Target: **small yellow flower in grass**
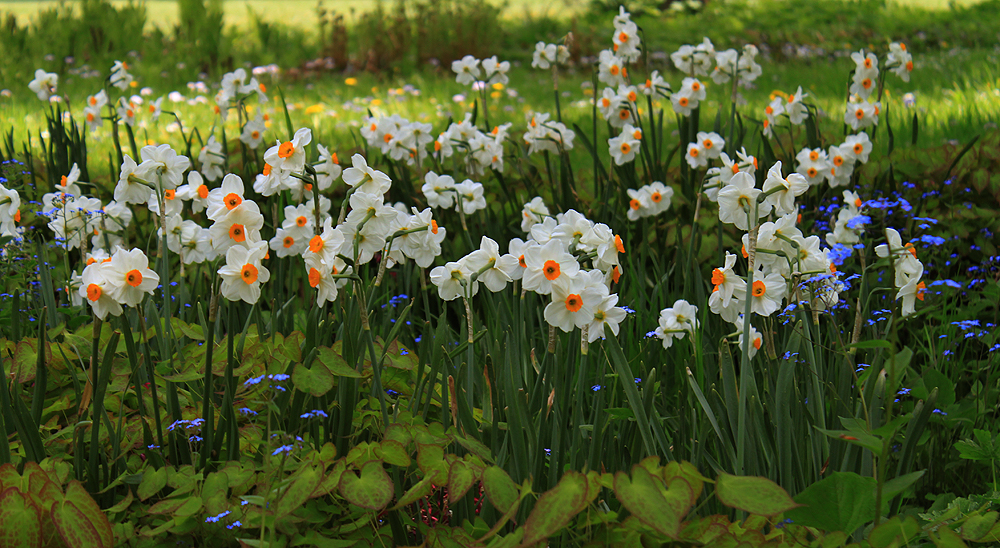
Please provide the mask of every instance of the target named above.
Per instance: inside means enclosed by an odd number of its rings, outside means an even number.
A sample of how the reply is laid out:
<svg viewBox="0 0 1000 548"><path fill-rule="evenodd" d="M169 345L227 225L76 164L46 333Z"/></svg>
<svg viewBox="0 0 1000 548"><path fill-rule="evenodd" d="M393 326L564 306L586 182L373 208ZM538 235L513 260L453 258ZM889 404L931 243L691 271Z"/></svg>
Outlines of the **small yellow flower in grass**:
<svg viewBox="0 0 1000 548"><path fill-rule="evenodd" d="M383 102L379 99L373 99L370 104L371 106L376 107L381 105L382 103Z"/></svg>
<svg viewBox="0 0 1000 548"><path fill-rule="evenodd" d="M496 91L500 91L504 89L506 89L505 88L504 84L497 82L498 83L493 83L491 87Z"/></svg>
<svg viewBox="0 0 1000 548"><path fill-rule="evenodd" d="M357 78L351 77L345 79L344 83L349 86L355 86L358 82Z"/></svg>
<svg viewBox="0 0 1000 548"><path fill-rule="evenodd" d="M306 108L305 112L310 115L315 114L321 113L324 109L323 105L319 104L315 104Z"/></svg>

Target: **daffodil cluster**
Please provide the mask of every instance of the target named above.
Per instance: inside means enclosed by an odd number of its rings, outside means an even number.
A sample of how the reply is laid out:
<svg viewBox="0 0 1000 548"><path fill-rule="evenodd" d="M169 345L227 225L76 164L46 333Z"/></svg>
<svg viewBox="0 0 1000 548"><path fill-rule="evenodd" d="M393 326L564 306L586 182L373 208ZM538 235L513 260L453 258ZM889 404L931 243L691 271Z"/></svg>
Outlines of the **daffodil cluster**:
<svg viewBox="0 0 1000 548"><path fill-rule="evenodd" d="M589 343L603 337L605 324L610 326L613 333L618 334L618 326L627 313L617 305L618 295L610 292L610 285L618 280L621 270L618 254L624 252L623 241L606 224L593 222L574 210L552 216L539 197L524 206L525 217L530 218L527 241L516 237L508 242L508 253L501 253L498 242L484 236L478 248L460 259L432 269L429 275L442 299L470 298L477 294L481 284L493 292L503 291L508 283L520 281L522 289L551 298L544 311L546 322L568 333L576 328L586 329Z"/></svg>
<svg viewBox="0 0 1000 548"><path fill-rule="evenodd" d="M906 316L915 313L915 304L917 300L923 301L926 290L926 284L921 280L924 269L922 262L918 259L915 246L911 243L903 244L902 239L898 231L892 228L885 228L886 243L876 246L875 251L878 256L884 258L891 258L894 272L894 284L897 289L896 300L901 299L901 315Z"/></svg>

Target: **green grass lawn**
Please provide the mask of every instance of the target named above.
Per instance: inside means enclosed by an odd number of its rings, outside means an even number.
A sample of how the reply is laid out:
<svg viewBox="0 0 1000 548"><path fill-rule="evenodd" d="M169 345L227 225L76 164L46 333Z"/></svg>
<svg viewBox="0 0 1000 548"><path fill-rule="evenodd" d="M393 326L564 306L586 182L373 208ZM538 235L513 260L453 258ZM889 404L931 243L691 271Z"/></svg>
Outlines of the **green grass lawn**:
<svg viewBox="0 0 1000 548"><path fill-rule="evenodd" d="M318 4L316 0L230 0L224 2L225 20L227 25L243 28L247 28L251 22L249 10L262 15L280 14L280 22L310 32L316 32L316 13ZM585 10L586 3L566 0L488 0L495 5L506 5L505 17L516 18L523 16L526 10L535 16L544 15L567 17ZM146 0L148 15L147 27L157 25L165 30L171 28L178 22L178 2L171 0ZM57 1L34 1L0 0L0 13L11 13L21 19L36 17L37 12L57 6ZM324 9L344 14L349 24L355 15L372 10L376 4L376 0L323 0L322 5ZM945 4L944 0L923 0L917 3ZM119 6L128 5L127 1L113 0L112 4ZM393 0L385 0L383 4L390 10L394 4ZM963 0L963 4L973 0Z"/></svg>

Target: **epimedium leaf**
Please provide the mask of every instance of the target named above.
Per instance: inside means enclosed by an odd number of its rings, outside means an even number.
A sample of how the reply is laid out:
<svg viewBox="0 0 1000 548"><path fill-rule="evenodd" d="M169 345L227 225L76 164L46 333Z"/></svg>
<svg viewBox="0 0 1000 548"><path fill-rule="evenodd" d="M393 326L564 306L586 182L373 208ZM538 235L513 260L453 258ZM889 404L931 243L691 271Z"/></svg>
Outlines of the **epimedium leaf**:
<svg viewBox="0 0 1000 548"><path fill-rule="evenodd" d="M875 517L875 480L852 472L833 472L831 475L809 486L795 497L795 502L803 506L785 512L785 517L792 520L795 524L817 528L826 531L839 531L852 532Z"/></svg>
<svg viewBox="0 0 1000 548"><path fill-rule="evenodd" d="M575 471L570 471L562 476L554 488L546 492L539 498L524 524L525 536L522 542L525 545L530 545L545 539L554 534L569 524L572 519L588 505L588 481L585 475Z"/></svg>
<svg viewBox="0 0 1000 548"><path fill-rule="evenodd" d="M52 505L50 512L52 521L59 535L67 546L75 546L93 548L111 548L113 543L105 544L95 525L91 523L87 516L70 500Z"/></svg>
<svg viewBox="0 0 1000 548"><path fill-rule="evenodd" d="M433 473L427 475L411 487L397 502L392 509L400 509L418 500L427 496L433 492L439 477Z"/></svg>
<svg viewBox="0 0 1000 548"><path fill-rule="evenodd" d="M1000 515L994 511L990 511L984 514L977 514L969 516L962 525L961 532L963 539L971 541L977 541L987 535L993 527Z"/></svg>
<svg viewBox="0 0 1000 548"><path fill-rule="evenodd" d="M156 469L149 467L143 474L142 480L137 489L137 495L141 501L145 501L153 495L157 493L166 486L168 473L167 468L163 467Z"/></svg>
<svg viewBox="0 0 1000 548"><path fill-rule="evenodd" d="M361 378L362 375L347 363L341 355L330 348L322 347L317 349L317 360L333 375L338 377L355 378Z"/></svg>
<svg viewBox="0 0 1000 548"><path fill-rule="evenodd" d="M89 522L93 526L101 541L101 546L110 547L114 545L114 539L112 527L106 515L80 482L73 479L66 487L65 496L65 501L72 504Z"/></svg>
<svg viewBox="0 0 1000 548"><path fill-rule="evenodd" d="M384 439L380 444L381 453L384 461L388 464L405 468L409 466L411 459L405 448L398 441L389 439Z"/></svg>
<svg viewBox="0 0 1000 548"><path fill-rule="evenodd" d="M287 515L299 508L309 499L319 484L321 479L319 470L314 467L305 467L299 471L286 489L283 495L276 505L275 512L276 516L279 517Z"/></svg>
<svg viewBox="0 0 1000 548"><path fill-rule="evenodd" d="M29 498L21 494L16 487L12 486L0 493L0 524L18 524L14 527L0 527L0 548L17 548L21 547L38 548L42 547L41 511Z"/></svg>
<svg viewBox="0 0 1000 548"><path fill-rule="evenodd" d="M716 495L721 502L727 506L763 516L773 516L790 510L798 506L783 488L767 478L747 476L736 476L721 472L716 480Z"/></svg>
<svg viewBox="0 0 1000 548"><path fill-rule="evenodd" d="M315 397L321 397L334 387L334 381L333 374L323 365L313 367L312 369L307 368L302 364L295 364L292 376L292 381L296 389L310 394Z"/></svg>
<svg viewBox="0 0 1000 548"><path fill-rule="evenodd" d="M465 495L472 486L476 478L475 472L469 464L461 460L456 460L450 467L448 479L448 486L449 500L457 502Z"/></svg>
<svg viewBox="0 0 1000 548"><path fill-rule="evenodd" d="M679 534L683 516L689 508L691 489L685 480L676 477L670 485L676 490L668 500L660 483L648 470L641 466L633 466L631 480L626 472L619 472L615 475L614 488L616 496L625 508L644 525L671 539L676 540Z"/></svg>
<svg viewBox="0 0 1000 548"><path fill-rule="evenodd" d="M487 496L493 506L505 514L510 512L513 506L518 503L519 497L519 489L504 469L494 466L490 466L483 471L482 478L483 486Z"/></svg>
<svg viewBox="0 0 1000 548"><path fill-rule="evenodd" d="M393 495L393 485L391 480L384 469L381 461L369 461L362 466L360 476L351 471L347 471L342 474L339 485L340 494L348 501L356 506L372 510L380 510L387 506Z"/></svg>

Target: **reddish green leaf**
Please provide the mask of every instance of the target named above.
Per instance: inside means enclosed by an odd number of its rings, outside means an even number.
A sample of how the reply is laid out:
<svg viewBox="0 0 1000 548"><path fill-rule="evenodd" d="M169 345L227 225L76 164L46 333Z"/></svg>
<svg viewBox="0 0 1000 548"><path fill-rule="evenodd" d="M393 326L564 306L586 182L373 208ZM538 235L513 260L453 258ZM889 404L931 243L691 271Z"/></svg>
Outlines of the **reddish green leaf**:
<svg viewBox="0 0 1000 548"><path fill-rule="evenodd" d="M0 493L11 487L19 487L21 483L21 478L16 469L11 463L6 463L0 466Z"/></svg>
<svg viewBox="0 0 1000 548"><path fill-rule="evenodd" d="M503 469L492 465L484 470L482 476L482 480L487 497L496 509L497 508L503 515L509 513L513 506L519 502L519 491L518 487Z"/></svg>
<svg viewBox="0 0 1000 548"><path fill-rule="evenodd" d="M0 494L0 524L16 524L16 526L0 526L0 548L42 548L41 510L18 491L16 487L10 486Z"/></svg>
<svg viewBox="0 0 1000 548"><path fill-rule="evenodd" d="M625 472L616 473L614 483L616 496L630 513L646 526L676 541L680 531L681 521L689 509L692 490L686 480L679 478L672 479L669 490L664 492L662 484L644 467L638 465L633 466L631 481Z"/></svg>
<svg viewBox="0 0 1000 548"><path fill-rule="evenodd" d="M721 472L717 478L716 483L716 495L721 502L727 506L745 511L749 513L770 516L776 515L800 506L788 494L785 490L769 479L761 477L736 476Z"/></svg>
<svg viewBox="0 0 1000 548"><path fill-rule="evenodd" d="M292 380L296 389L310 394L315 397L319 397L327 393L334 385L334 379L332 374L326 367L321 364L315 364L312 369L307 368L300 364L296 364L293 371Z"/></svg>
<svg viewBox="0 0 1000 548"><path fill-rule="evenodd" d="M450 467L448 479L448 488L449 500L455 502L462 498L475 482L476 478L475 471L465 461L457 460Z"/></svg>
<svg viewBox="0 0 1000 548"><path fill-rule="evenodd" d="M588 505L588 481L585 475L574 471L570 471L563 475L556 487L544 493L537 501L534 508L524 524L525 532L525 537L522 542L526 545L530 545L545 539L554 534L569 524L572 519Z"/></svg>
<svg viewBox="0 0 1000 548"><path fill-rule="evenodd" d="M437 477L434 473L425 477L410 488L399 500L392 509L399 509L413 503L419 499L426 497L434 491ZM457 500L451 499L449 493L450 500Z"/></svg>
<svg viewBox="0 0 1000 548"><path fill-rule="evenodd" d="M360 507L375 510L380 510L387 506L393 496L393 483L383 468L382 461L369 461L362 466L360 477L352 471L345 471L340 480L339 488L340 492L348 502Z"/></svg>
<svg viewBox="0 0 1000 548"><path fill-rule="evenodd" d="M275 513L278 518L289 514L302 506L310 497L320 483L321 479L321 473L317 468L311 467L307 467L300 470L295 476L276 506Z"/></svg>
<svg viewBox="0 0 1000 548"><path fill-rule="evenodd" d="M201 497L192 496L184 499L184 503L173 512L174 517L185 517L192 516L201 511L203 506Z"/></svg>
<svg viewBox="0 0 1000 548"><path fill-rule="evenodd" d="M448 477L448 464L445 458L445 452L442 446L434 444L418 444L417 463L420 470L426 475L436 474L442 478Z"/></svg>
<svg viewBox="0 0 1000 548"><path fill-rule="evenodd" d="M101 546L110 547L114 545L114 538L111 525L105 514L96 502L85 489L80 482L72 479L66 488L65 500L73 504L76 509L84 515L89 522L94 528L101 540Z"/></svg>
<svg viewBox="0 0 1000 548"><path fill-rule="evenodd" d="M202 496L204 503L206 513L212 516L218 515L228 509L229 479L226 473L221 471L209 474L202 487Z"/></svg>
<svg viewBox="0 0 1000 548"><path fill-rule="evenodd" d="M168 473L166 466L156 469L149 467L143 473L142 479L137 489L137 494L140 500L144 501L157 493L167 485Z"/></svg>
<svg viewBox="0 0 1000 548"><path fill-rule="evenodd" d="M384 439L380 444L383 459L386 463L404 468L409 466L411 460L409 455L402 444L397 441L388 439Z"/></svg>
<svg viewBox="0 0 1000 548"><path fill-rule="evenodd" d="M54 504L50 512L53 522L59 535L67 546L78 548L112 548L112 543L104 544L102 537L98 532L95 524L91 523L87 516L71 501Z"/></svg>
<svg viewBox="0 0 1000 548"><path fill-rule="evenodd" d="M317 353L317 361L326 367L331 374L338 377L355 378L361 378L362 375L347 363L343 357L331 348L319 347Z"/></svg>

